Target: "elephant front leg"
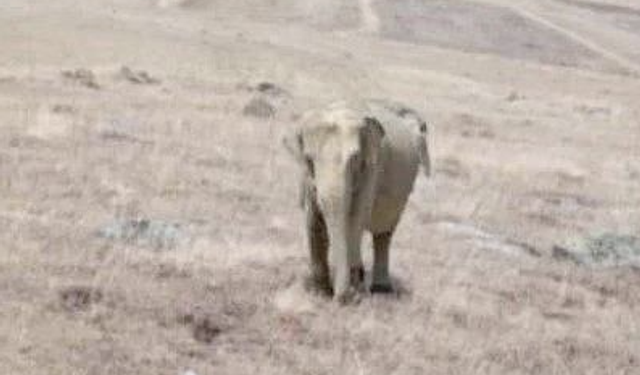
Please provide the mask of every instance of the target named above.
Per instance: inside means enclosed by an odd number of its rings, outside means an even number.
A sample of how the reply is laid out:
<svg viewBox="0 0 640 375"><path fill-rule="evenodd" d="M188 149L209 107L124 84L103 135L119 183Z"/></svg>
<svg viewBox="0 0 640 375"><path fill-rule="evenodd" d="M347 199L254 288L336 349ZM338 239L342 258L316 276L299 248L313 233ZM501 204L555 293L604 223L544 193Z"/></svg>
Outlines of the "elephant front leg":
<svg viewBox="0 0 640 375"><path fill-rule="evenodd" d="M354 272L355 269L351 263L352 259L352 252L357 244L352 243L355 237L344 225L332 226L329 223L331 244L332 269L331 269L333 285L334 299L342 304L353 302L356 300L357 292L357 283L354 283L354 276L357 276L358 272Z"/></svg>
<svg viewBox="0 0 640 375"><path fill-rule="evenodd" d="M310 252L310 270L311 274L307 285L312 289L319 291L325 294L331 294L332 290L328 262L328 250L329 242L326 224L324 218L313 202L309 202L310 206L307 210L307 223L308 244Z"/></svg>
<svg viewBox="0 0 640 375"><path fill-rule="evenodd" d="M360 290L364 284L365 274L360 247L360 245L354 245L360 241L357 239L351 242L355 244L349 249L348 255L349 259L348 263L350 268L350 284L358 290ZM356 235L360 236L359 234Z"/></svg>
<svg viewBox="0 0 640 375"><path fill-rule="evenodd" d="M389 273L389 250L392 236L394 231L390 231L373 235L374 255L372 282L370 289L371 293L393 293L393 288Z"/></svg>

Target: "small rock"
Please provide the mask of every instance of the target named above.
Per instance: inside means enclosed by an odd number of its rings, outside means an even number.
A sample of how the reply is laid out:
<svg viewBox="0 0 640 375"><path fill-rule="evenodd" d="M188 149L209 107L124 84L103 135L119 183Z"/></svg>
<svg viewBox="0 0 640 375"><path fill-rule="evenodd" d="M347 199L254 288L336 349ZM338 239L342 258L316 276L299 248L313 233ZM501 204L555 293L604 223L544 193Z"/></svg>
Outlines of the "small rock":
<svg viewBox="0 0 640 375"><path fill-rule="evenodd" d="M159 80L151 76L145 71L141 70L135 71L130 68L126 66L122 66L120 70L119 75L120 77L129 82L136 84L146 85L155 84L159 84L160 82Z"/></svg>
<svg viewBox="0 0 640 375"><path fill-rule="evenodd" d="M133 244L139 246L151 246L158 249L174 248L187 238L186 234L182 227L175 223L171 223L158 220L142 219L122 219L114 222L97 231L99 236L111 240L120 241Z"/></svg>
<svg viewBox="0 0 640 375"><path fill-rule="evenodd" d="M215 338L221 333L222 333L222 329L217 325L212 322L209 317L205 317L200 319L196 319L193 323L192 328L192 334L194 339L199 342L203 343L208 344L212 343Z"/></svg>
<svg viewBox="0 0 640 375"><path fill-rule="evenodd" d="M141 138L137 135L140 131L141 127L143 126L141 120L134 118L127 118L117 117L115 118L107 119L99 122L95 128L97 134L101 139L106 141L127 142L147 144L151 144L154 142Z"/></svg>
<svg viewBox="0 0 640 375"><path fill-rule="evenodd" d="M560 260L564 259L571 260L579 264L592 267L605 268L627 266L636 267L640 267L640 238L635 236L610 233L605 233L600 235L592 236L577 240L567 246L554 246L553 251L553 257Z"/></svg>
<svg viewBox="0 0 640 375"><path fill-rule="evenodd" d="M516 91L511 91L507 97L506 98L507 101L510 102L514 102L519 101L524 99L525 98Z"/></svg>
<svg viewBox="0 0 640 375"><path fill-rule="evenodd" d="M268 101L264 98L256 97L251 99L248 104L244 107L243 112L244 115L254 117L266 119L267 118L272 118L276 115L276 110L274 106Z"/></svg>
<svg viewBox="0 0 640 375"><path fill-rule="evenodd" d="M63 104L56 104L51 107L51 111L54 113L74 114L77 112L76 108L71 105Z"/></svg>
<svg viewBox="0 0 640 375"><path fill-rule="evenodd" d="M574 111L588 115L593 115L610 116L612 113L612 109L604 106L591 105L585 104L581 104L574 107Z"/></svg>
<svg viewBox="0 0 640 375"><path fill-rule="evenodd" d="M260 82L255 88L255 90L263 94L270 96L278 97L283 96L290 96L287 90L284 89L271 82Z"/></svg>
<svg viewBox="0 0 640 375"><path fill-rule="evenodd" d="M571 251L564 247L556 245L554 245L552 249L552 257L557 260L569 260L575 262L577 262L577 260L571 252Z"/></svg>
<svg viewBox="0 0 640 375"><path fill-rule="evenodd" d="M91 70L82 68L69 71L63 71L61 74L66 80L71 81L86 87L93 89L100 89L100 85L96 82L96 78L94 74Z"/></svg>

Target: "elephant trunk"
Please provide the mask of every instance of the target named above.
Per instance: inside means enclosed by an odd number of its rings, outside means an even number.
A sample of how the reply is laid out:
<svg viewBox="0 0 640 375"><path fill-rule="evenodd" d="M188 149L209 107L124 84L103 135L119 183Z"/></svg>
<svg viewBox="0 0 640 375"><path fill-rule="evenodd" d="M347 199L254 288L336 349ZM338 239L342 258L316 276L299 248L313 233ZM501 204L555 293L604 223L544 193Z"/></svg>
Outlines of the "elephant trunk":
<svg viewBox="0 0 640 375"><path fill-rule="evenodd" d="M420 161L423 167L423 172L426 177L430 177L432 172L431 169L431 163L428 143L427 138L426 127L426 123L421 129L421 133L417 140L417 146L418 148Z"/></svg>
<svg viewBox="0 0 640 375"><path fill-rule="evenodd" d="M331 269L333 288L335 298L339 300L345 298L348 293L350 285L349 248L347 221L343 216L336 212L335 215L329 215L328 221L330 249Z"/></svg>
<svg viewBox="0 0 640 375"><path fill-rule="evenodd" d="M329 236L331 270L334 296L339 301L347 301L352 293L351 272L355 262L356 254L359 254L362 230L352 215L353 208L356 198L353 193L351 176L346 170L342 177L328 190L332 193L320 198L321 199Z"/></svg>

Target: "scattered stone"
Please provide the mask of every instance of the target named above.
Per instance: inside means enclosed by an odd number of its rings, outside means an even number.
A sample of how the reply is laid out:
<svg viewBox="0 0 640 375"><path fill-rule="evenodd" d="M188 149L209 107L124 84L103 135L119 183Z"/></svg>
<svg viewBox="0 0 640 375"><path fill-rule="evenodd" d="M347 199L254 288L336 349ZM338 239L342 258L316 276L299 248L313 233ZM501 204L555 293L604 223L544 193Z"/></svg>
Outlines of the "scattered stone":
<svg viewBox="0 0 640 375"><path fill-rule="evenodd" d="M591 116L602 116L607 117L612 114L612 109L608 107L584 104L574 106L574 111L585 114Z"/></svg>
<svg viewBox="0 0 640 375"><path fill-rule="evenodd" d="M222 333L222 329L211 321L208 317L198 320L193 324L192 329L193 338L197 341L203 343L208 344L212 343L215 338L221 333Z"/></svg>
<svg viewBox="0 0 640 375"><path fill-rule="evenodd" d="M587 174L583 171L576 168L574 169L559 170L554 173L560 185L571 185L576 186L574 185L580 186L584 184Z"/></svg>
<svg viewBox="0 0 640 375"><path fill-rule="evenodd" d="M578 261L575 257L571 252L571 251L566 248L562 247L563 246L554 245L552 249L552 257L557 260L561 260L565 261L567 260L572 261L577 263Z"/></svg>
<svg viewBox="0 0 640 375"><path fill-rule="evenodd" d="M495 134L492 130L488 129L465 129L461 131L461 136L462 136L466 138L478 138L491 139L495 138Z"/></svg>
<svg viewBox="0 0 640 375"><path fill-rule="evenodd" d="M82 68L72 70L62 71L63 78L71 82L93 89L100 89L100 85L96 82L96 78L93 72L90 70Z"/></svg>
<svg viewBox="0 0 640 375"><path fill-rule="evenodd" d="M103 296L101 291L85 286L74 286L61 290L59 293L59 298L62 306L65 310L73 312L86 310L93 304L100 302Z"/></svg>
<svg viewBox="0 0 640 375"><path fill-rule="evenodd" d="M100 133L101 139L108 141L121 142L140 143L144 143L149 144L149 142L142 141L136 137L125 133L112 130L106 130Z"/></svg>
<svg viewBox="0 0 640 375"><path fill-rule="evenodd" d="M51 107L51 111L54 113L69 114L74 114L77 112L76 108L71 105L63 104L56 104Z"/></svg>
<svg viewBox="0 0 640 375"><path fill-rule="evenodd" d="M178 323L183 325L190 326L192 335L195 340L202 343L209 344L220 334L222 333L223 329L218 325L213 323L212 319L208 316L204 315L195 315L191 313L189 313L178 316Z"/></svg>
<svg viewBox="0 0 640 375"><path fill-rule="evenodd" d="M119 76L123 79L131 83L142 85L146 85L159 84L160 82L159 80L149 75L146 71L140 70L135 71L127 66L122 66L119 72Z"/></svg>
<svg viewBox="0 0 640 375"><path fill-rule="evenodd" d="M289 92L273 83L269 82L260 82L255 88L255 90L262 94L275 97L290 96Z"/></svg>
<svg viewBox="0 0 640 375"><path fill-rule="evenodd" d="M523 96L516 91L511 91L507 97L506 98L507 101L509 102L513 102L520 101L524 99L524 96Z"/></svg>
<svg viewBox="0 0 640 375"><path fill-rule="evenodd" d="M174 248L181 243L186 240L187 236L184 229L178 224L166 222L158 220L142 219L120 219L106 226L98 231L98 235L104 238L115 241L119 241L138 246L149 246L156 249L169 249Z"/></svg>
<svg viewBox="0 0 640 375"><path fill-rule="evenodd" d="M276 113L276 108L268 101L264 98L260 97L253 97L249 102L243 109L243 114L246 116L255 117L265 119L274 117Z"/></svg>
<svg viewBox="0 0 640 375"><path fill-rule="evenodd" d="M142 126L141 122L136 118L124 118L118 117L116 118L112 118L104 121L100 121L96 127L96 131L99 138L106 141L121 142L127 142L145 144L152 144L153 142L142 138L136 135Z"/></svg>
<svg viewBox="0 0 640 375"><path fill-rule="evenodd" d="M569 260L581 265L597 268L607 268L628 266L635 267L640 267L640 237L610 233L603 234L589 237L575 241L567 246L554 246L552 254L553 258L559 260Z"/></svg>
<svg viewBox="0 0 640 375"><path fill-rule="evenodd" d="M292 96L287 90L274 83L266 81L263 81L253 85L241 83L237 87L242 90L254 94L243 109L243 114L246 116L266 119L275 117L277 113L286 112L290 107Z"/></svg>
<svg viewBox="0 0 640 375"><path fill-rule="evenodd" d="M521 241L507 240L506 239L506 244L509 245L513 246L518 247L527 254L533 257L537 257L538 258L543 256L543 255L540 250L539 250L534 246L530 244Z"/></svg>

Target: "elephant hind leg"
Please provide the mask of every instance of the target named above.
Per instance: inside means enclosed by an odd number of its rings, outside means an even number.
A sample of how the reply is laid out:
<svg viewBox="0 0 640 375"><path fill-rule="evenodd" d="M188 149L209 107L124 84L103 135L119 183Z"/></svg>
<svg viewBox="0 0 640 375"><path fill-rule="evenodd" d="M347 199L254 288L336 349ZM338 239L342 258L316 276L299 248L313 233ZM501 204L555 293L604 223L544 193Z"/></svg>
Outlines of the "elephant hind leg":
<svg viewBox="0 0 640 375"><path fill-rule="evenodd" d="M328 251L329 241L326 223L322 214L319 210L315 202L309 202L309 207L307 209L307 225L308 243L310 251L310 258L311 262L310 266L311 274L307 285L313 289L329 295L332 293L332 289L329 270L328 259Z"/></svg>
<svg viewBox="0 0 640 375"><path fill-rule="evenodd" d="M364 283L365 275L365 271L361 254L359 245L349 253L350 277L350 284L356 288L356 289L360 289Z"/></svg>
<svg viewBox="0 0 640 375"><path fill-rule="evenodd" d="M361 264L353 266L352 266L350 270L350 282L357 290L361 290L361 288L363 288L365 277L365 273L364 266Z"/></svg>
<svg viewBox="0 0 640 375"><path fill-rule="evenodd" d="M389 250L391 241L393 234L393 230L386 232L373 234L374 255L373 264L372 281L370 289L371 293L391 293L394 291L389 274Z"/></svg>

